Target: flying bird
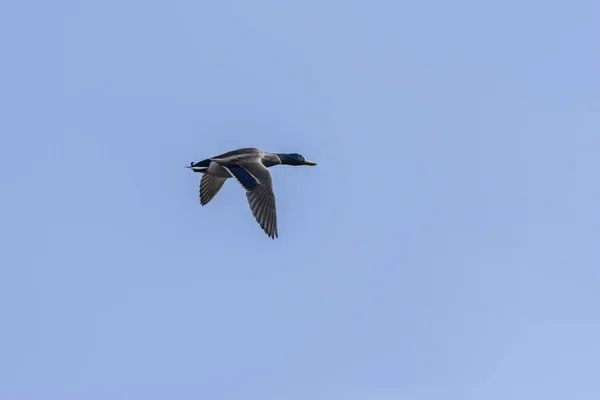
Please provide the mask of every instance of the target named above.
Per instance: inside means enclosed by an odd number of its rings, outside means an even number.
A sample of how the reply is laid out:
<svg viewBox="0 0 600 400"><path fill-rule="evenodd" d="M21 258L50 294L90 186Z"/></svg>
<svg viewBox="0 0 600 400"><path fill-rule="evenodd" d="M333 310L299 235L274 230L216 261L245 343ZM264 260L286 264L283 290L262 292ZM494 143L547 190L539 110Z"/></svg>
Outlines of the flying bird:
<svg viewBox="0 0 600 400"><path fill-rule="evenodd" d="M200 183L200 201L203 206L209 203L219 191L227 179L233 177L244 187L250 208L256 220L267 235L273 239L278 236L275 197L272 186L272 179L268 168L277 165L286 165L299 166L304 165L315 166L316 163L306 160L302 155L295 153L290 154L282 153L269 153L256 148L241 148L213 157L185 166L195 172L203 173Z"/></svg>

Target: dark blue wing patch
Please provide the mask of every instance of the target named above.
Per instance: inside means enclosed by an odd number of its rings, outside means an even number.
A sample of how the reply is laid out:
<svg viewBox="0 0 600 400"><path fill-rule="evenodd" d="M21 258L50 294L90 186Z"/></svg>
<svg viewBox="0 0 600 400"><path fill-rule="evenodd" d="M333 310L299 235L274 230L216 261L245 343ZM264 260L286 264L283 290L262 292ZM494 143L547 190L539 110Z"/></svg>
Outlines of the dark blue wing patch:
<svg viewBox="0 0 600 400"><path fill-rule="evenodd" d="M244 187L247 190L252 190L256 188L259 184L259 183L245 168L237 166L233 166L228 168L230 171Z"/></svg>

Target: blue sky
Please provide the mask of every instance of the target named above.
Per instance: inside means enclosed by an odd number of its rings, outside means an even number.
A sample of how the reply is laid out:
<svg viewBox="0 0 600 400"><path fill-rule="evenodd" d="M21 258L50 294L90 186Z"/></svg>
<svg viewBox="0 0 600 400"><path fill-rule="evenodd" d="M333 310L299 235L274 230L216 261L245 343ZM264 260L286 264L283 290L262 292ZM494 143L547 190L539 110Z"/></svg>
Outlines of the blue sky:
<svg viewBox="0 0 600 400"><path fill-rule="evenodd" d="M600 290L600 191L598 184L600 133L600 4L594 1L412 2L372 1L293 1L160 2L108 1L7 2L0 7L1 78L0 167L2 182L0 210L0 399L369 399L597 399L600 395ZM280 238L271 241L254 222L241 187L231 180L206 208L197 203L199 177L182 166L245 145L275 152L298 152L319 163L317 167L273 167Z"/></svg>

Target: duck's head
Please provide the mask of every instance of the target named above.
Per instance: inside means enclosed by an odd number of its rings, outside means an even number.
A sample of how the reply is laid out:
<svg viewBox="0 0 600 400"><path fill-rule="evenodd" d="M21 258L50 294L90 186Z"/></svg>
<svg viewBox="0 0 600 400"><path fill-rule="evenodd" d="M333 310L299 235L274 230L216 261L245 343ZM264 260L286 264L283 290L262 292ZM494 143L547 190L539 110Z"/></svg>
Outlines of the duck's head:
<svg viewBox="0 0 600 400"><path fill-rule="evenodd" d="M286 165L298 166L305 165L313 166L317 165L316 163L306 160L302 155L295 153L288 154L286 153L277 153L277 156L281 159L281 164Z"/></svg>

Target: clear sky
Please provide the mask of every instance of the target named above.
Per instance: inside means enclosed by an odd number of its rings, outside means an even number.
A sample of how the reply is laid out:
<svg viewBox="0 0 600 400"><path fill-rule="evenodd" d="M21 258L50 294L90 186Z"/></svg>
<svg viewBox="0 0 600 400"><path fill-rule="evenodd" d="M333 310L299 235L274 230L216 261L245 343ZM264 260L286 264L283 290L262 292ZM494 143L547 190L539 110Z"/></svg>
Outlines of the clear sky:
<svg viewBox="0 0 600 400"><path fill-rule="evenodd" d="M210 399L471 400L600 399L600 181L600 3L596 1L263 1L6 1L0 7L0 180L0 400ZM280 238L271 241L254 222L241 187L231 180L206 208L198 204L199 175L182 168L189 163L246 145L274 152L298 152L319 163L317 167L273 167Z"/></svg>

